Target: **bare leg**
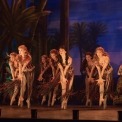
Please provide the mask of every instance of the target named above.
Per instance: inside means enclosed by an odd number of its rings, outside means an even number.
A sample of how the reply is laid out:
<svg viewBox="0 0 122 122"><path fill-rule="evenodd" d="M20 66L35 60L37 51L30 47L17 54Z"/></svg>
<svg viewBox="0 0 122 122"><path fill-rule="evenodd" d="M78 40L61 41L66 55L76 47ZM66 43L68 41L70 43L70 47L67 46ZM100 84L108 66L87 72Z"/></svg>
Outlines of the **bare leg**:
<svg viewBox="0 0 122 122"><path fill-rule="evenodd" d="M53 94L51 105L52 106L54 106L55 100L56 102L56 97L59 86L58 84L54 89Z"/></svg>
<svg viewBox="0 0 122 122"><path fill-rule="evenodd" d="M46 96L45 94L42 98L41 105L43 105L46 100Z"/></svg>
<svg viewBox="0 0 122 122"><path fill-rule="evenodd" d="M29 107L30 109L30 101L32 93L32 88L34 77L34 72L28 72L27 75L27 88L28 96L26 101L28 109Z"/></svg>
<svg viewBox="0 0 122 122"><path fill-rule="evenodd" d="M99 102L99 106L101 106L104 102L104 81L101 85L100 83L99 89L100 95Z"/></svg>
<svg viewBox="0 0 122 122"><path fill-rule="evenodd" d="M90 90L90 86L87 78L85 79L86 89L86 106L90 105L91 106L92 105L91 102L89 95L90 91L88 90Z"/></svg>
<svg viewBox="0 0 122 122"><path fill-rule="evenodd" d="M66 89L69 93L70 92L73 84L74 76L75 75L73 75L70 80L69 83L69 85L67 86L67 83L66 86L67 87L69 87ZM65 101L65 105L64 109L68 108L67 107L67 104L69 99L70 93L66 96Z"/></svg>
<svg viewBox="0 0 122 122"><path fill-rule="evenodd" d="M66 95L65 97L66 93L66 83L61 83L62 89L62 96L61 107L62 109L66 109Z"/></svg>
<svg viewBox="0 0 122 122"><path fill-rule="evenodd" d="M20 87L20 96L18 102L18 106L22 107L23 106L24 96L26 88L26 81L27 83L26 78L24 74L23 76Z"/></svg>
<svg viewBox="0 0 122 122"><path fill-rule="evenodd" d="M16 83L15 85L13 94L11 98L10 105L13 105L13 101L14 102L19 90L19 87Z"/></svg>
<svg viewBox="0 0 122 122"><path fill-rule="evenodd" d="M52 105L51 104L51 100L52 92L50 92L48 96L48 106Z"/></svg>

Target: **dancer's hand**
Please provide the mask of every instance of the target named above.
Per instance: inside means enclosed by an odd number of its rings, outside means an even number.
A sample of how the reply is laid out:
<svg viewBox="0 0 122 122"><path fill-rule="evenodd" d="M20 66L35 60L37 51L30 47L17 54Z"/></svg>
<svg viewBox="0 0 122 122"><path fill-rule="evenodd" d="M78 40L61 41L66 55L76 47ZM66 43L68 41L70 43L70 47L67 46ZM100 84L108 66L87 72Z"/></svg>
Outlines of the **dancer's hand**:
<svg viewBox="0 0 122 122"><path fill-rule="evenodd" d="M12 78L14 79L10 79L13 81L15 81L15 78Z"/></svg>
<svg viewBox="0 0 122 122"><path fill-rule="evenodd" d="M20 80L22 80L22 75L20 73L18 76L19 81Z"/></svg>
<svg viewBox="0 0 122 122"><path fill-rule="evenodd" d="M63 69L61 63L58 63L58 67L62 70Z"/></svg>
<svg viewBox="0 0 122 122"><path fill-rule="evenodd" d="M40 81L44 80L43 79L42 75L40 75L37 80Z"/></svg>
<svg viewBox="0 0 122 122"><path fill-rule="evenodd" d="M67 83L67 80L64 76L61 82L63 83Z"/></svg>
<svg viewBox="0 0 122 122"><path fill-rule="evenodd" d="M102 85L103 84L105 80L101 78L97 79L99 80L96 80L98 85Z"/></svg>
<svg viewBox="0 0 122 122"><path fill-rule="evenodd" d="M94 78L91 77L89 78L88 79L89 84L90 82L93 83L94 82Z"/></svg>

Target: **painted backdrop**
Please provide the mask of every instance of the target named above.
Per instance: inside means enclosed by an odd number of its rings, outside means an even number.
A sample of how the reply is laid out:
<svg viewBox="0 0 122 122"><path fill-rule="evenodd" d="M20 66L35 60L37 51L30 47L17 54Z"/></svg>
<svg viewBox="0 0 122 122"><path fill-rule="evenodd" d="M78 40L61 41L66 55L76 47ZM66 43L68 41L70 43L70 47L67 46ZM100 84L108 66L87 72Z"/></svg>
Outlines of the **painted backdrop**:
<svg viewBox="0 0 122 122"><path fill-rule="evenodd" d="M114 75L116 76L119 65L122 64L122 0L69 0L70 2L70 14L69 18L70 24L71 27L73 23L78 22L84 22L99 21L105 23L107 26L107 33L101 38L99 38L98 42L101 46L105 48L105 50L109 53L111 61L111 63L114 69ZM59 31L60 23L60 0L48 0L48 3L47 8L52 11L48 18L48 33L54 34L58 29ZM73 64L75 68L75 75L80 75L79 67L80 65L79 52L77 48L78 47L76 47L72 49L71 48L70 53L73 58Z"/></svg>

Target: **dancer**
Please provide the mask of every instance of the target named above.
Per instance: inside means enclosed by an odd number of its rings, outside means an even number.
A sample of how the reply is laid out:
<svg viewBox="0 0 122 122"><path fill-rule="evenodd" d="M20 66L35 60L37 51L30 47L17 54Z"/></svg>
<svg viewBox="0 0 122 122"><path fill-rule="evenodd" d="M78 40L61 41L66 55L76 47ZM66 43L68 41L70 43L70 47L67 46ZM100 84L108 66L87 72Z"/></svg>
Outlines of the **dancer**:
<svg viewBox="0 0 122 122"><path fill-rule="evenodd" d="M58 65L60 69L60 81L62 89L62 96L61 107L62 109L66 109L67 108L67 104L69 96L69 92L71 92L71 89L73 84L74 76L74 72L72 66L72 59L67 53L67 52L63 46L59 48L60 59L60 63L59 61Z"/></svg>
<svg viewBox="0 0 122 122"><path fill-rule="evenodd" d="M93 84L95 81L95 77L94 79L95 75L95 72L94 71L95 67L93 62L92 55L90 52L86 52L85 56L86 64L85 69L86 75L85 79L86 91L86 106L90 105L91 107L92 103L92 98L90 94L91 92L92 94L92 88L94 84Z"/></svg>
<svg viewBox="0 0 122 122"><path fill-rule="evenodd" d="M115 92L112 98L113 98L113 105L121 103L122 89L122 64L121 64L118 69L117 76L118 74L118 80L115 88Z"/></svg>
<svg viewBox="0 0 122 122"><path fill-rule="evenodd" d="M107 51L106 53L104 49L105 48L100 47L96 48L94 55L94 62L96 67L98 71L98 76L97 83L99 86L99 91L100 95L99 102L99 106L103 105L104 110L105 109L107 105L107 100L108 92L111 81L111 77L113 69L110 64L110 58L108 54L107 55Z"/></svg>
<svg viewBox="0 0 122 122"><path fill-rule="evenodd" d="M56 49L52 49L50 52L50 58L49 63L51 67L52 71L52 80L51 81L44 84L42 84L41 89L39 93L44 96L45 95L51 94L52 96L51 102L51 106L53 106L56 100L57 93L59 89L59 85L60 75L60 71L58 65L58 51Z"/></svg>
<svg viewBox="0 0 122 122"><path fill-rule="evenodd" d="M12 81L16 81L15 86L14 87L13 95L12 96L10 101L10 105L14 105L13 104L18 93L19 92L20 84L19 82L16 82L21 80L19 79L18 75L19 77L19 65L17 60L17 56L18 54L14 52L10 53L9 57L10 55L9 64L12 76Z"/></svg>
<svg viewBox="0 0 122 122"><path fill-rule="evenodd" d="M32 58L26 46L25 45L21 45L18 47L19 55L19 77L21 80L20 96L19 98L18 105L19 106L21 106L22 108L24 99L26 88L27 90L27 97L26 104L27 102L27 107L30 108L30 101L32 92L32 88L34 77L34 68L35 68L32 64ZM27 89L26 87L27 84Z"/></svg>
<svg viewBox="0 0 122 122"><path fill-rule="evenodd" d="M8 99L10 102L12 95L13 91L13 86L14 85L7 85L13 83L12 80L12 75L11 71L10 64L9 65L11 58L10 59L10 55L7 54L7 55L4 59L1 66L2 66L1 69L1 86L3 89L2 93L1 91L2 99L2 103L5 103ZM11 86L12 86L11 88L10 86Z"/></svg>
<svg viewBox="0 0 122 122"><path fill-rule="evenodd" d="M58 65L59 61L59 54L58 50L54 49L53 48L50 52L50 58L51 58L50 62L53 74L53 79L55 79L55 77L58 77L59 69ZM57 91L58 93L59 87L59 83L58 82L60 81L57 81L57 85L55 85L55 86L52 90L52 99L51 106L54 106L54 104L56 101Z"/></svg>
<svg viewBox="0 0 122 122"><path fill-rule="evenodd" d="M118 71L118 73L117 73L119 77L118 80L117 84L117 88L116 88L118 96L122 95L122 65L120 65Z"/></svg>
<svg viewBox="0 0 122 122"><path fill-rule="evenodd" d="M42 82L44 84L51 81L52 77L52 70L51 66L49 62L49 59L47 55L42 55L41 58L41 63L40 64L41 68L40 73L38 79L38 81ZM50 106L51 102L51 91L48 95L48 106ZM43 95L41 103L42 106L46 100L47 95Z"/></svg>

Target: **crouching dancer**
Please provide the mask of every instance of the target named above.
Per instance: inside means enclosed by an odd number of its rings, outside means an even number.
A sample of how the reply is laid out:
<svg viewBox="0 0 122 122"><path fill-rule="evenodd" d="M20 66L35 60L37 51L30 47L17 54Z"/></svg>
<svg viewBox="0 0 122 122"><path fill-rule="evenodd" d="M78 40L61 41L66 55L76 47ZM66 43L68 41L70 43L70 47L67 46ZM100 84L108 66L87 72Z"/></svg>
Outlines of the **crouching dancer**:
<svg viewBox="0 0 122 122"><path fill-rule="evenodd" d="M9 64L11 72L12 77L12 81L15 82L14 85L14 90L10 101L10 105L14 105L12 104L14 103L20 88L20 80L18 76L19 74L19 70L18 65L19 67L18 63L18 59L17 61L18 55L18 54L14 52L12 52L11 54L10 52L9 58L10 56L9 63Z"/></svg>
<svg viewBox="0 0 122 122"><path fill-rule="evenodd" d="M73 83L74 77L74 72L72 66L72 59L67 53L64 47L60 47L59 49L59 53L61 58L60 59L60 63L58 64L60 71L60 81L62 89L62 96L61 107L62 109L66 109L67 108L67 104L69 97Z"/></svg>
<svg viewBox="0 0 122 122"><path fill-rule="evenodd" d="M98 76L97 83L99 86L99 92L100 96L99 101L99 106L102 106L102 104L104 109L105 109L107 105L107 102L108 92L110 92L110 88L112 81L112 73L113 69L111 65L110 64L110 58L109 56L102 47L98 47L98 49L97 47L94 55L94 63L98 71Z"/></svg>

